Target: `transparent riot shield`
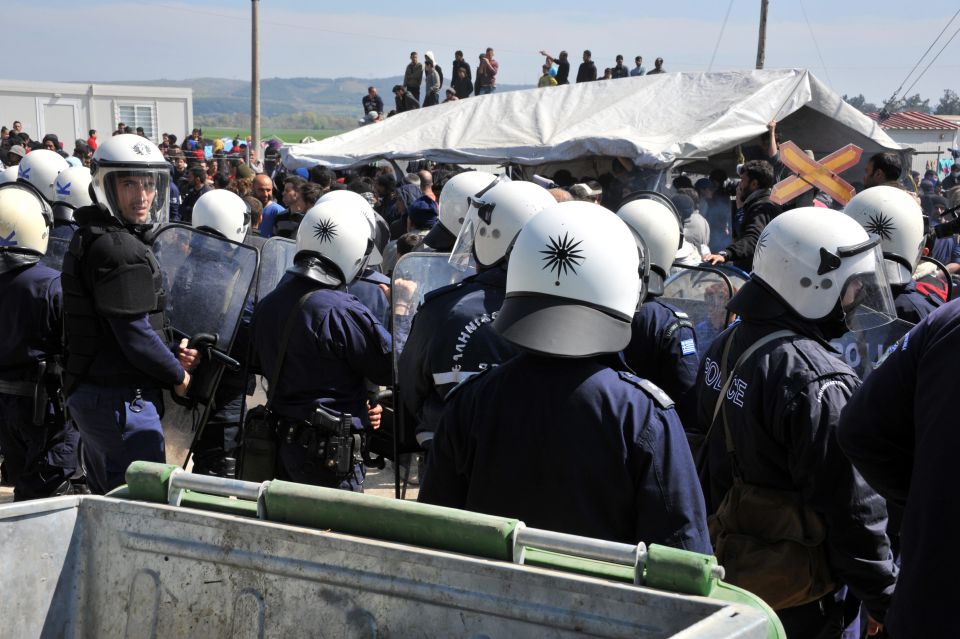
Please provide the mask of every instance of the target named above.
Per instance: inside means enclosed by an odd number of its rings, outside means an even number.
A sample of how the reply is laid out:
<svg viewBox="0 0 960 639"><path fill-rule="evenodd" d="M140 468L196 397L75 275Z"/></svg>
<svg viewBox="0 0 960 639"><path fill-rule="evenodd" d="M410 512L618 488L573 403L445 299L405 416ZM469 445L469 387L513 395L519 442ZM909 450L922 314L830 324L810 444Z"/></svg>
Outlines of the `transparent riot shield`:
<svg viewBox="0 0 960 639"><path fill-rule="evenodd" d="M230 357L229 353L257 272L258 256L257 249L182 225L170 225L158 232L151 246L162 272L166 294L166 316L175 345L184 337L201 353L199 366L193 371L187 400L171 397L164 418L164 429L167 436L167 457L173 463L181 463L189 450L195 433L202 430L224 367L238 368L240 364Z"/></svg>
<svg viewBox="0 0 960 639"><path fill-rule="evenodd" d="M866 379L883 361L892 348L915 326L910 323L898 319L879 327L860 332L848 332L842 338L831 341L832 345L840 351L840 356L862 379Z"/></svg>
<svg viewBox="0 0 960 639"><path fill-rule="evenodd" d="M397 261L392 274L392 307L391 330L393 341L393 366L395 421L393 441L394 447L394 460L398 459L400 454L418 449L413 433L412 417L406 414L403 408L402 395L405 381L398 378L398 361L407 339L413 320L427 293L437 289L460 281L475 272L472 268L463 271L450 264L446 253L423 253L417 252L404 255ZM395 482L397 498L401 498L401 464L395 463Z"/></svg>
<svg viewBox="0 0 960 639"><path fill-rule="evenodd" d="M296 252L296 242L287 238L273 237L265 241L260 250L260 265L256 288L255 300L260 300L275 289L288 268L292 266Z"/></svg>
<svg viewBox="0 0 960 639"><path fill-rule="evenodd" d="M55 237L50 237L48 242L47 251L41 259L41 263L49 267L58 271L62 271L64 257L69 247L70 239Z"/></svg>
<svg viewBox="0 0 960 639"><path fill-rule="evenodd" d="M660 299L686 313L693 324L700 356L704 354L717 336L726 328L733 319L726 307L735 291L731 280L723 271L710 267L688 267L668 278L664 284L664 292Z"/></svg>

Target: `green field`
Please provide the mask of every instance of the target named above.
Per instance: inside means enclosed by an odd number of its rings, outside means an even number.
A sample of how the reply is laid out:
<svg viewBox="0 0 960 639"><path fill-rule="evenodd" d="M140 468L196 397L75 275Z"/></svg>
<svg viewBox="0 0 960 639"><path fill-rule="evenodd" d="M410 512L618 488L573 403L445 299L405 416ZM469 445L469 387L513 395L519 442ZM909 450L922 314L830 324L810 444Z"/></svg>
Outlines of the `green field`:
<svg viewBox="0 0 960 639"><path fill-rule="evenodd" d="M286 143L297 143L305 137L312 137L318 140L340 134L345 131L331 130L281 129L261 129L261 140L268 140L275 136ZM250 129L213 127L202 127L204 136L208 138L237 137L243 140L250 135Z"/></svg>

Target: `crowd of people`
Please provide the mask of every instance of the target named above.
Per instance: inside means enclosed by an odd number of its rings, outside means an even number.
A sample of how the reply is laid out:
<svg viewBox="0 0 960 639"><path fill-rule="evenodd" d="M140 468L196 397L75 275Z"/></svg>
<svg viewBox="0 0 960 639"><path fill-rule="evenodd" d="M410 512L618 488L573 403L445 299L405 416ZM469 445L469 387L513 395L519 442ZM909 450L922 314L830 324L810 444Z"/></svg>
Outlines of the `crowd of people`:
<svg viewBox="0 0 960 639"><path fill-rule="evenodd" d="M0 445L17 500L88 490L101 494L118 487L131 460L165 461L162 389L184 397L209 362L186 340L171 343L163 322L167 300L182 300L190 281L164 282L151 245L158 229L175 220L233 247L241 242L262 252L274 236L296 242L293 263L273 290L247 302L230 355L243 365L223 381L194 454L194 472L233 477L249 451L273 450L265 476L362 492L366 467L359 456L382 423L425 462L420 501L521 519L531 526L628 543L662 544L719 557L730 579L771 603L791 637L837 637L890 630L894 637L943 635L950 627L947 553L952 543L953 498L941 495L952 442L950 402L935 396L960 319L951 274L960 270L955 214L960 204L960 165L942 180L924 175L916 195L896 153L877 153L868 159L858 194L844 205L814 190L782 206L770 199L772 186L784 176L773 122L730 177L721 167L691 176L676 170L665 187L650 190L650 173L616 157L600 176L493 174L425 161L336 171L319 165L291 170L269 157L263 166L243 143L164 135L158 145L121 125L107 141L90 134L92 174L78 155L71 167L55 135L35 146L17 123L6 133L4 157L18 170L0 186L0 308L0 360ZM707 336L666 288L684 265L744 282L722 302L721 325ZM911 331L890 341L886 360L864 380L830 343L897 322ZM397 93L414 101L435 99L442 81L428 51L422 86L412 74ZM423 294L427 281L393 272L406 253L441 255L422 272L448 285ZM245 411L254 372L270 380L265 410ZM40 263L53 236L70 243L57 269ZM491 49L481 56L483 92L494 91L497 64ZM395 385L391 412L373 399L369 388ZM84 440L85 484L78 479L77 443ZM610 77L629 73L619 60ZM366 102L383 111L374 90ZM229 276L228 260L212 276ZM270 445L251 446L255 434Z"/></svg>
<svg viewBox="0 0 960 639"><path fill-rule="evenodd" d="M416 50L410 53L410 62L405 68L402 84L395 85L392 90L395 98L395 108L385 113L383 101L374 87L368 87L368 93L362 99L364 114L361 124L367 124L378 121L398 113L495 92L499 65L493 48L488 48L478 56L475 76L461 49L456 51L450 67L449 86L443 91L444 73L432 51L426 51L422 63ZM634 60L635 66L629 69L623 64L624 58L618 54L614 66L605 68L602 75L598 75L598 71L590 50L585 50L575 78L576 83L665 73L663 57L655 59L654 68L648 71L644 65L642 56L637 55ZM570 64L567 51L561 51L557 57L541 50L545 60L536 86L545 87L570 84Z"/></svg>

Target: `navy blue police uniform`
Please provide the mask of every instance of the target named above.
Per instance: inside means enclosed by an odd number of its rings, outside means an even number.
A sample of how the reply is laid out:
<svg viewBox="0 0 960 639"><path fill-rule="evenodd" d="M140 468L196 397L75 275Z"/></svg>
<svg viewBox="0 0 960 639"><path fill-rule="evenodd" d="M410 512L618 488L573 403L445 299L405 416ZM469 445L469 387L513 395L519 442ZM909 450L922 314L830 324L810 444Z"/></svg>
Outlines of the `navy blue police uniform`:
<svg viewBox="0 0 960 639"><path fill-rule="evenodd" d="M955 366L956 354L960 346L960 301L952 301L926 317L893 347L884 362L870 375L844 406L839 425L839 445L868 482L890 502L905 509L900 536L901 570L885 624L892 637L947 637L956 632L953 609L960 593L953 577L954 566L949 559L956 550L956 532L960 523L957 494L949 488L950 478L956 465L955 454L960 444L960 432L956 427L956 405L949 373Z"/></svg>
<svg viewBox="0 0 960 639"><path fill-rule="evenodd" d="M901 286L892 286L893 297L896 311L899 319L915 324L919 323L922 319L944 304L943 299L933 293L924 293L918 290L916 283L912 280L905 285Z"/></svg>
<svg viewBox="0 0 960 639"><path fill-rule="evenodd" d="M366 268L355 281L348 286L347 291L356 297L369 309L382 325L386 327L390 325L391 312L390 301L381 286L391 286L391 280L383 274L371 268Z"/></svg>
<svg viewBox="0 0 960 639"><path fill-rule="evenodd" d="M77 469L77 447L79 438L75 423L66 420L58 398L60 383L58 371L62 329L62 297L60 273L40 263L18 266L0 273L0 307L9 311L0 314L0 443L16 500L39 498L69 492L69 479Z"/></svg>
<svg viewBox="0 0 960 639"><path fill-rule="evenodd" d="M447 394L460 382L476 374L496 366L517 354L519 350L501 337L492 324L503 304L506 282L506 269L495 267L466 278L459 283L440 288L427 294L413 321L410 332L398 362L398 374L404 385L401 394L404 406L417 422L416 433L418 442L425 446L437 429Z"/></svg>
<svg viewBox="0 0 960 639"><path fill-rule="evenodd" d="M64 318L66 342L65 383L68 411L79 427L91 492L104 493L124 483L125 468L134 460L165 462L164 436L161 421L163 413L162 389L182 384L186 374L166 342L162 274L150 248L139 237L104 210L93 206L79 209L75 215L82 226L72 240L63 265Z"/></svg>
<svg viewBox="0 0 960 639"><path fill-rule="evenodd" d="M709 512L715 512L733 483L733 472L725 441L722 416L710 427L721 387L722 354L726 341L734 331L726 371L733 376L723 404L736 454L737 465L744 483L799 494L803 504L822 516L827 530L825 543L832 575L855 596L844 598L843 588L812 603L777 611L789 636L814 636L832 623L839 628L856 627L861 600L874 619L882 620L894 588L896 572L886 530L887 514L884 502L844 457L837 443L836 428L841 410L859 384L858 376L832 350L818 326L798 320L784 310L761 322L744 319L720 335L703 356L697 382L699 435L708 435L704 492ZM791 330L794 335L774 340L749 356L736 370L732 370L743 352L761 338L778 330Z"/></svg>
<svg viewBox="0 0 960 639"><path fill-rule="evenodd" d="M699 360L694 326L687 315L675 307L656 298L647 298L633 316L631 340L623 352L625 362L639 377L649 380L665 391L676 403L676 409L683 425L693 424L696 416L696 405L694 393Z"/></svg>
<svg viewBox="0 0 960 639"><path fill-rule="evenodd" d="M617 356L570 359L524 353L462 384L450 394L437 430L418 501L521 519L529 526L627 543L657 543L712 555L703 497L684 432L669 397L653 384L623 370Z"/></svg>
<svg viewBox="0 0 960 639"><path fill-rule="evenodd" d="M68 240L72 238L79 226L79 225L74 222L63 220L54 220L54 226L49 236Z"/></svg>
<svg viewBox="0 0 960 639"><path fill-rule="evenodd" d="M366 380L383 385L391 381L391 338L382 325L358 299L344 290L324 287L309 278L287 274L275 290L256 304L251 327L254 365L268 380L274 375L282 336L288 319L300 298L310 290L315 289L300 311L300 316L293 325L276 388L271 388L272 410L279 422L279 462L281 478L297 482L362 491L362 466L354 464L352 473L344 479L322 466L321 460L311 453L311 447L303 445L317 436L309 425L317 408L351 416L356 433L368 425ZM294 430L290 437L285 436L291 426Z"/></svg>

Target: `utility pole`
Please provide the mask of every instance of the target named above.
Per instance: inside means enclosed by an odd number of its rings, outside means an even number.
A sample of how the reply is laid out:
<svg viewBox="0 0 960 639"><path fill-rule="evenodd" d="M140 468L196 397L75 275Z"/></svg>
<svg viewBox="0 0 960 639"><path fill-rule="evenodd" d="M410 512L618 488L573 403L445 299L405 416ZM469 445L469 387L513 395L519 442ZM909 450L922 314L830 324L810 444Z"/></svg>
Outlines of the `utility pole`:
<svg viewBox="0 0 960 639"><path fill-rule="evenodd" d="M761 0L761 6L756 64L756 69L763 69L765 60L765 52L767 17L769 0Z"/></svg>
<svg viewBox="0 0 960 639"><path fill-rule="evenodd" d="M252 149L257 151L258 160L262 163L263 159L260 155L261 122L260 109L260 83L259 60L259 0L252 0L252 14L251 33L252 37L251 48L252 59L251 64L251 142L248 152Z"/></svg>

